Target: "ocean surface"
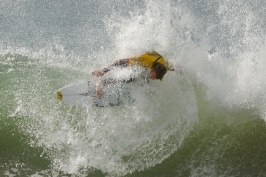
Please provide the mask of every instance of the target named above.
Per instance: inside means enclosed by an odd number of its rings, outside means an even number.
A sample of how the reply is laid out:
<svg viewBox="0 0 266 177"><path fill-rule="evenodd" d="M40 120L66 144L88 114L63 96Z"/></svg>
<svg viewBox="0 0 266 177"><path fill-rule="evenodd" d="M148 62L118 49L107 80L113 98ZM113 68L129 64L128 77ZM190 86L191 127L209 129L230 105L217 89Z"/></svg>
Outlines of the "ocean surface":
<svg viewBox="0 0 266 177"><path fill-rule="evenodd" d="M131 177L266 177L266 47L265 43L266 29L266 1L262 0L249 1L241 0L230 1L226 0L131 0L110 0L106 1L66 0L53 1L49 0L0 0L0 162L0 176L17 177L67 176L110 177L124 176ZM151 82L150 86L138 88L135 95L136 101L133 105L123 105L116 107L101 108L91 107L83 108L67 105L57 100L55 94L56 90L70 84L93 79L90 73L96 69L105 67L116 59L134 57L151 50L156 50L173 64L176 71L168 72L163 80Z"/></svg>

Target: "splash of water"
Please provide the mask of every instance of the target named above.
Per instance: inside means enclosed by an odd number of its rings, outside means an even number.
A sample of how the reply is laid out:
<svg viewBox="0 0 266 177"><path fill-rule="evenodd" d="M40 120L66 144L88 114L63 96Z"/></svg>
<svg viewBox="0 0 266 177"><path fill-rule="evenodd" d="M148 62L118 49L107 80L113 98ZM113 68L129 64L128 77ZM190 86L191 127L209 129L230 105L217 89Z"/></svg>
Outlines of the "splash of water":
<svg viewBox="0 0 266 177"><path fill-rule="evenodd" d="M72 108L66 105L61 105L52 97L50 89L53 88L46 75L49 73L48 68L33 68L23 69L25 78L24 83L19 85L16 89L16 100L17 108L13 115L23 117L20 128L32 138L32 145L42 147L52 160L54 168L59 169L67 173L76 174L83 168L93 167L109 173L120 174L125 174L144 169L159 163L174 152L182 143L185 137L189 132L197 119L197 106L193 89L185 76L173 72L166 75L163 81L151 82L149 86L145 87L135 88L135 94L136 102L130 106L125 105L120 107L102 108L90 107L86 109ZM36 74L31 75L32 71Z"/></svg>

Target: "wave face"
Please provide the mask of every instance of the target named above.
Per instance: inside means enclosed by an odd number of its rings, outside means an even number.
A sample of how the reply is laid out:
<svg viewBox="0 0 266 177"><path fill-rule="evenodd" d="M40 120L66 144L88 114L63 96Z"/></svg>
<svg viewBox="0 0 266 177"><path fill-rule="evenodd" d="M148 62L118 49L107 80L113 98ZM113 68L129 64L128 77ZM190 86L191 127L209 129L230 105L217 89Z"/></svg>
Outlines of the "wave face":
<svg viewBox="0 0 266 177"><path fill-rule="evenodd" d="M203 0L199 2L192 0L143 1L139 0L120 2L112 0L107 2L87 1L52 1L18 0L14 1L2 0L0 7L1 18L0 55L0 76L1 80L0 137L1 144L0 175L63 175L70 174L78 176L86 175L97 176L260 176L266 175L264 155L265 151L266 89L265 78L266 65L265 54L265 10L266 4L263 0L251 2L240 0L233 1ZM137 100L134 104L108 108L82 108L72 107L57 101L54 94L57 89L69 84L91 79L90 72L98 68L105 67L115 59L133 57L152 50L156 50L171 62L178 72L168 72L163 81L155 81L146 86L134 89L134 95ZM124 71L120 75L129 74Z"/></svg>

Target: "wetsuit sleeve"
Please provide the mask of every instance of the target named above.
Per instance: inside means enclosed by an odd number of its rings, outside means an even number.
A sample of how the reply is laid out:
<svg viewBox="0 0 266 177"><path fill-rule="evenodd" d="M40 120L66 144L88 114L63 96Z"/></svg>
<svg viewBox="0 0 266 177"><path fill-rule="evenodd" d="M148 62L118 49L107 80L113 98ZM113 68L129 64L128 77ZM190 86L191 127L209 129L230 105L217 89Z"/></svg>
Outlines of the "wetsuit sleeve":
<svg viewBox="0 0 266 177"><path fill-rule="evenodd" d="M105 86L109 84L122 83L128 83L136 81L135 80L135 78L131 78L126 80L126 79L119 80L110 78L108 79L104 79L103 82L104 87Z"/></svg>
<svg viewBox="0 0 266 177"><path fill-rule="evenodd" d="M112 67L127 67L129 64L129 59L119 59L121 60L116 60L114 63L109 66L110 67L104 68L102 69L104 73L106 73L111 70Z"/></svg>

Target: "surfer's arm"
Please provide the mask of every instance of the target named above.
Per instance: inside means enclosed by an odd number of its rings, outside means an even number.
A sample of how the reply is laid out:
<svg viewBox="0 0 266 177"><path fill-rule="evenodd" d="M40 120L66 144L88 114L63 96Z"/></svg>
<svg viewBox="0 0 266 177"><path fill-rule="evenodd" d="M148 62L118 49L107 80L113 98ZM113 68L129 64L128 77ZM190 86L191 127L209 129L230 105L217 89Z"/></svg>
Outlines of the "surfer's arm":
<svg viewBox="0 0 266 177"><path fill-rule="evenodd" d="M112 63L109 67L94 71L93 73L92 71L92 75L97 76L102 76L109 71L114 67L127 67L129 64L129 59L119 59L121 60L117 60Z"/></svg>
<svg viewBox="0 0 266 177"><path fill-rule="evenodd" d="M111 67L127 67L129 64L129 59L121 59L114 61L112 65L111 63Z"/></svg>

